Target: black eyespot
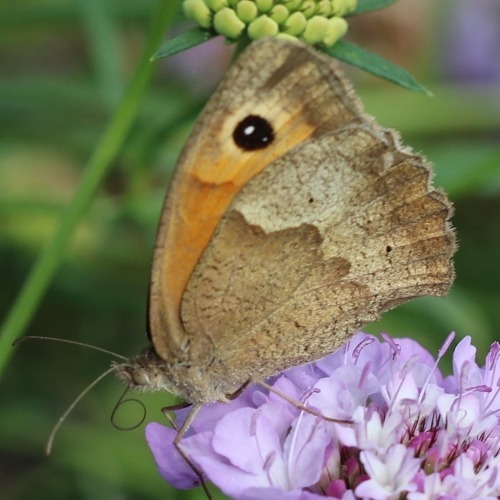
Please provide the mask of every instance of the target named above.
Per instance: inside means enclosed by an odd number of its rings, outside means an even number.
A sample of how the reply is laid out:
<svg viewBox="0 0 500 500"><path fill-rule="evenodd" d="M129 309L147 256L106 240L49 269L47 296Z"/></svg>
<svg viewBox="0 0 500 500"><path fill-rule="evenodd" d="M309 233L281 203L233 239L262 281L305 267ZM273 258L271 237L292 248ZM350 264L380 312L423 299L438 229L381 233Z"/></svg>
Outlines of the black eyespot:
<svg viewBox="0 0 500 500"><path fill-rule="evenodd" d="M387 247L386 245L386 252L387 254L391 252L393 250L392 246L388 245Z"/></svg>
<svg viewBox="0 0 500 500"><path fill-rule="evenodd" d="M312 197L311 196L308 200L308 201L310 204L314 203L314 198Z"/></svg>
<svg viewBox="0 0 500 500"><path fill-rule="evenodd" d="M247 115L236 127L233 133L233 140L237 146L246 151L251 151L265 148L273 142L275 135L272 125L265 119L257 115Z"/></svg>

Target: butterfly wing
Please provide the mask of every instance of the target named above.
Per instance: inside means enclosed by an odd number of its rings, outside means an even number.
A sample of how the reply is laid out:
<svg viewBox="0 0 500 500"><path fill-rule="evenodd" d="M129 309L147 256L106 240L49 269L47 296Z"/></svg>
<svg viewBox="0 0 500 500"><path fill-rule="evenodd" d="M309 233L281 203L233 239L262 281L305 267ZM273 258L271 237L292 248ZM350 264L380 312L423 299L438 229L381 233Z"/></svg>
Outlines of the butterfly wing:
<svg viewBox="0 0 500 500"><path fill-rule="evenodd" d="M167 197L158 232L151 281L149 301L149 333L156 352L163 360L174 363L189 357L188 346L196 332L186 332L180 314L182 296L194 269L214 232L231 202L246 183L273 162L304 141L323 133L357 123L368 123L357 101L336 71L331 59L304 45L275 39L268 39L253 44L240 56L214 94L201 115L182 153ZM272 125L273 139L267 147L258 149L244 149L234 142L233 135L239 124L249 115L262 116ZM201 349L210 348L203 336L198 336L197 341Z"/></svg>
<svg viewBox="0 0 500 500"><path fill-rule="evenodd" d="M182 303L182 320L186 331L195 337L208 339L212 358L209 375L229 392L250 377L266 377L288 367L314 360L338 348L357 328L379 317L382 312L419 295L445 295L453 279L451 257L456 246L449 222L451 207L444 194L430 186L430 170L424 159L401 147L394 133L376 127L369 121L365 124L350 124L311 139L275 161L246 185L235 198L219 225L188 284ZM193 357L202 359L208 351L198 352L196 342L191 345Z"/></svg>

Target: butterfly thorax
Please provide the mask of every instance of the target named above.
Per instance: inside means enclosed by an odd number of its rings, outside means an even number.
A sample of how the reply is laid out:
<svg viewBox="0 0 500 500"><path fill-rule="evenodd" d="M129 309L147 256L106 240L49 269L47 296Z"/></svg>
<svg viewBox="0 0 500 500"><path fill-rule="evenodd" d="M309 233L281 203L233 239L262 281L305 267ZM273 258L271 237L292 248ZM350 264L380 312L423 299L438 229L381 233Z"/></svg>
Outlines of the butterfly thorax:
<svg viewBox="0 0 500 500"><path fill-rule="evenodd" d="M159 357L152 347L146 349L139 355L124 363L113 363L116 374L121 381L131 389L145 392L162 391L167 391L191 403L205 403L217 401L227 401L226 392L208 376L206 369L200 369L199 365L185 362L169 363Z"/></svg>

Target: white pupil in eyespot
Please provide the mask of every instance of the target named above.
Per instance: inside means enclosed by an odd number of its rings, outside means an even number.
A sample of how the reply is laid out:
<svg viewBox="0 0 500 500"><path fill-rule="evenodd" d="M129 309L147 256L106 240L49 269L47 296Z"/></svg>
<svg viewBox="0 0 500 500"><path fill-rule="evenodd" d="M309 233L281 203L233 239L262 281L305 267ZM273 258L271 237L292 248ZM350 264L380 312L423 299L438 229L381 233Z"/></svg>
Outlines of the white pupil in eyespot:
<svg viewBox="0 0 500 500"><path fill-rule="evenodd" d="M248 125L244 130L244 134L247 136L249 136L255 132L255 126L253 125Z"/></svg>

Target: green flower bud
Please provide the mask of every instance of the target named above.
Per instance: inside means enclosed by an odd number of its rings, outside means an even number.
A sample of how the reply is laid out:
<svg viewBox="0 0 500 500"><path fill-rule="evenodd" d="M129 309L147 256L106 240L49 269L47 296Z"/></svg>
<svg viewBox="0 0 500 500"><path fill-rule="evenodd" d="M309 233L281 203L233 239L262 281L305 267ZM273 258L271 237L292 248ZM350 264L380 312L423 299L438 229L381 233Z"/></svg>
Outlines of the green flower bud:
<svg viewBox="0 0 500 500"><path fill-rule="evenodd" d="M292 36L297 36L301 34L304 30L307 24L307 20L303 13L299 12L295 12L288 17L284 24L285 28L284 32Z"/></svg>
<svg viewBox="0 0 500 500"><path fill-rule="evenodd" d="M258 11L257 7L253 1L247 0L242 0L237 4L236 8L236 12L240 20L247 24L254 20L258 16Z"/></svg>
<svg viewBox="0 0 500 500"><path fill-rule="evenodd" d="M275 5L271 11L270 16L270 17L280 25L284 23L288 18L290 14L288 9L283 5Z"/></svg>
<svg viewBox="0 0 500 500"><path fill-rule="evenodd" d="M251 39L257 39L261 38L274 36L278 33L279 29L278 24L272 19L266 15L262 15L250 23L248 27L248 34Z"/></svg>
<svg viewBox="0 0 500 500"><path fill-rule="evenodd" d="M277 34L276 37L277 38L290 41L298 41L297 37L290 35L286 33L281 32Z"/></svg>
<svg viewBox="0 0 500 500"><path fill-rule="evenodd" d="M305 0L300 7L300 11L304 14L306 18L311 18L316 12L317 3L313 0Z"/></svg>
<svg viewBox="0 0 500 500"><path fill-rule="evenodd" d="M333 14L333 10L332 1L330 0L321 0L318 2L316 14L326 17L332 16L331 15Z"/></svg>
<svg viewBox="0 0 500 500"><path fill-rule="evenodd" d="M183 7L185 15L196 22L201 28L210 28L229 39L235 39L241 36L245 31L251 39L276 36L286 39L300 39L311 45L322 43L328 46L335 44L347 31L347 22L341 17L355 9L358 0L183 0Z"/></svg>
<svg viewBox="0 0 500 500"><path fill-rule="evenodd" d="M274 4L274 0L254 0L256 5L260 12L268 12L272 8Z"/></svg>
<svg viewBox="0 0 500 500"><path fill-rule="evenodd" d="M213 24L216 31L220 34L232 39L234 39L241 35L246 25L238 17L236 13L233 9L226 7L219 11L214 15Z"/></svg>
<svg viewBox="0 0 500 500"><path fill-rule="evenodd" d="M283 5L287 7L287 9L291 12L293 12L298 10L302 4L303 0L282 0Z"/></svg>
<svg viewBox="0 0 500 500"><path fill-rule="evenodd" d="M223 8L228 6L228 0L205 0L206 5L214 12L217 12Z"/></svg>
<svg viewBox="0 0 500 500"><path fill-rule="evenodd" d="M196 22L199 26L203 28L207 28L211 27L212 14L211 12L203 0L185 0L183 4L183 10L186 17Z"/></svg>
<svg viewBox="0 0 500 500"><path fill-rule="evenodd" d="M351 12L356 8L357 4L357 0L331 0L332 6L333 14L337 16L343 16Z"/></svg>
<svg viewBox="0 0 500 500"><path fill-rule="evenodd" d="M328 20L328 25L327 32L322 42L327 46L333 46L337 41L345 35L348 29L348 25L347 21L343 18L339 17L334 17Z"/></svg>
<svg viewBox="0 0 500 500"><path fill-rule="evenodd" d="M302 35L303 40L307 43L312 45L317 44L324 41L325 36L327 35L327 31L329 27L329 21L327 18L320 16L314 16L308 20L306 27Z"/></svg>

